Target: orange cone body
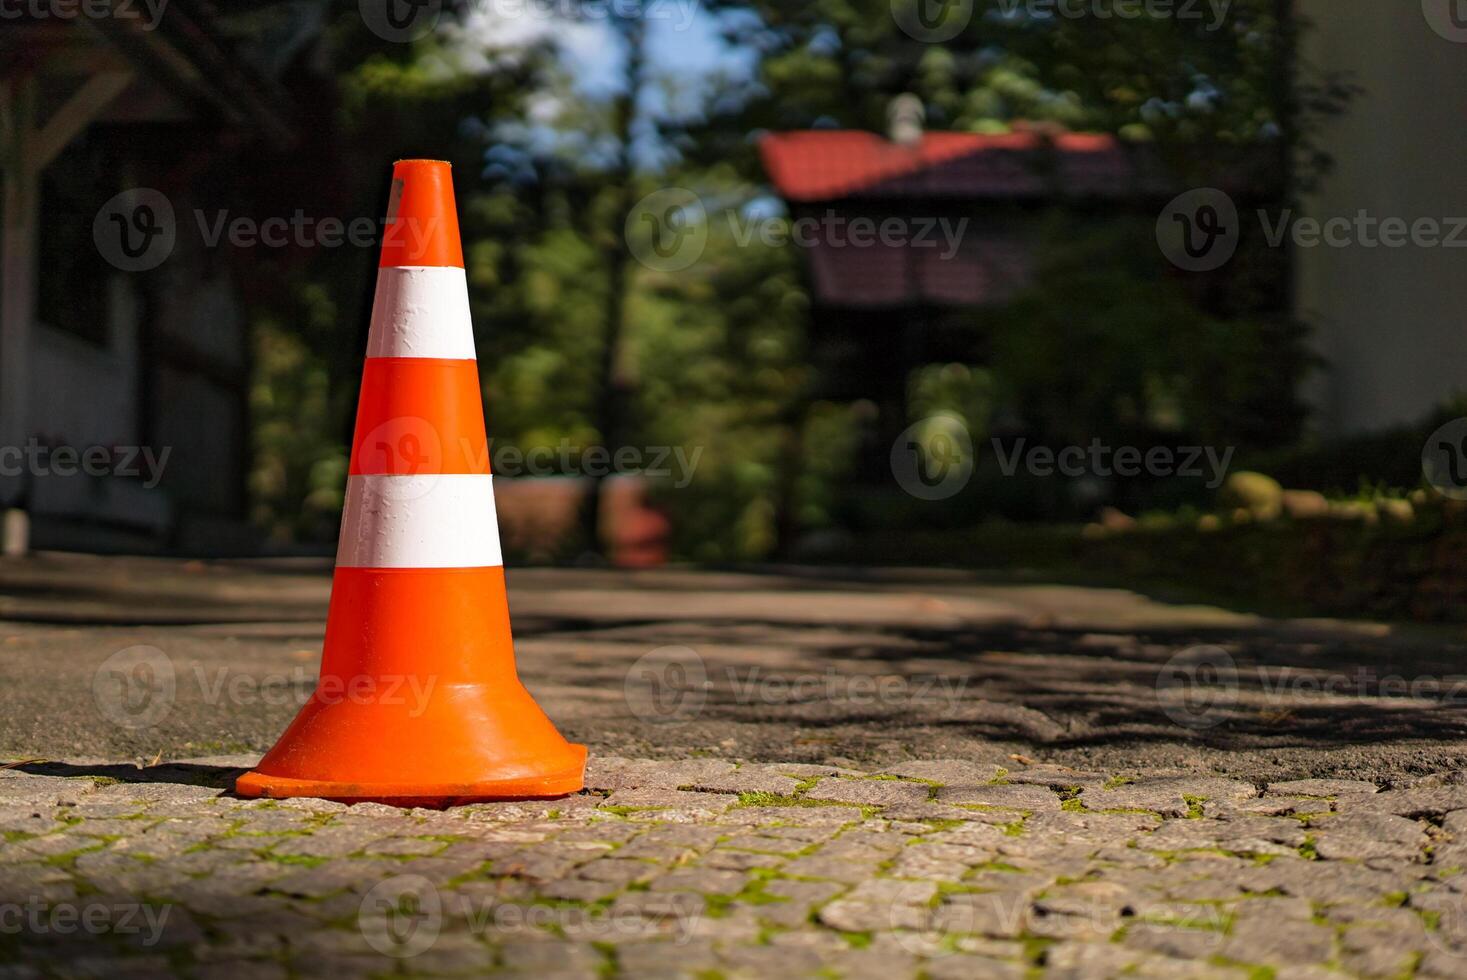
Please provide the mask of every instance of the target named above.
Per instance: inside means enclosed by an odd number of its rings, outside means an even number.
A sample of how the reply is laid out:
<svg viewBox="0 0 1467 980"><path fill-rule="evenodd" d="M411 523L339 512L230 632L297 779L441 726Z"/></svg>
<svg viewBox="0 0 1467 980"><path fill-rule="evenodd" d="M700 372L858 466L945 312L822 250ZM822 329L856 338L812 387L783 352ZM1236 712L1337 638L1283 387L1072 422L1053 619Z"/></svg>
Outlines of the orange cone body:
<svg viewBox="0 0 1467 980"><path fill-rule="evenodd" d="M564 740L519 680L515 666L480 390L449 164L411 159L396 164L349 470L348 484L318 687L281 739L235 787L245 797L307 796L416 805L560 795L582 789L586 749Z"/></svg>

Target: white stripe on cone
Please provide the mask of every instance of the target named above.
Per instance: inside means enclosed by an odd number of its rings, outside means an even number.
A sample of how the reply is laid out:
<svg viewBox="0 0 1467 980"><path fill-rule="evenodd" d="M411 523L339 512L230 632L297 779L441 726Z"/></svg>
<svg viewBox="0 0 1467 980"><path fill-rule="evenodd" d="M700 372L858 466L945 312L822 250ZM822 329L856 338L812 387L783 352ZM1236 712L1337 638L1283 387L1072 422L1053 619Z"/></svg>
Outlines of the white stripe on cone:
<svg viewBox="0 0 1467 980"><path fill-rule="evenodd" d="M468 299L465 270L457 267L384 267L379 269L373 305L367 357L407 357L465 359L476 358Z"/></svg>
<svg viewBox="0 0 1467 980"><path fill-rule="evenodd" d="M500 566L502 561L491 474L432 474L428 475L349 475L337 560L338 567L393 568L438 568Z"/></svg>

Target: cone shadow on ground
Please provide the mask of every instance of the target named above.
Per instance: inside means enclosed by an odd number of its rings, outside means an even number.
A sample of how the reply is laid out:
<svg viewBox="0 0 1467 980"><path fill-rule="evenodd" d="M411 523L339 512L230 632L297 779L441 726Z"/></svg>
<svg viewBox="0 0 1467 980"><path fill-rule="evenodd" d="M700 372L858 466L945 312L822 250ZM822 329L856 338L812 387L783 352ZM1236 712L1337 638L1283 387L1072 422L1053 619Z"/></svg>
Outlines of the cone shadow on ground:
<svg viewBox="0 0 1467 980"><path fill-rule="evenodd" d="M154 765L140 766L124 763L71 763L47 761L37 761L14 766L14 771L34 775L70 777L88 777L95 780L134 784L181 784L224 789L231 787L235 778L246 771L248 767L187 763L162 763Z"/></svg>

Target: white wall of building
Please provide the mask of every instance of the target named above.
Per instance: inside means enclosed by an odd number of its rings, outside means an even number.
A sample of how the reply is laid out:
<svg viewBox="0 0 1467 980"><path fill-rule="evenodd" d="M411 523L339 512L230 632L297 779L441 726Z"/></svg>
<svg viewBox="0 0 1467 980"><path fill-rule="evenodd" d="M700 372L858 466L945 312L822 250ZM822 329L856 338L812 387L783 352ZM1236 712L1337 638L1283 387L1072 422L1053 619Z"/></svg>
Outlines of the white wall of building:
<svg viewBox="0 0 1467 980"><path fill-rule="evenodd" d="M1344 115L1326 124L1320 143L1335 159L1336 169L1304 203L1304 212L1315 218L1355 217L1362 208L1373 218L1467 218L1467 44L1445 40L1428 22L1419 0L1299 0L1298 10L1307 23L1301 42L1302 66L1351 71L1352 82L1364 89ZM1419 420L1455 392L1467 392L1467 231L1459 248L1296 247L1296 309L1316 329L1317 349L1328 364L1310 390L1319 428L1328 434L1363 432Z"/></svg>

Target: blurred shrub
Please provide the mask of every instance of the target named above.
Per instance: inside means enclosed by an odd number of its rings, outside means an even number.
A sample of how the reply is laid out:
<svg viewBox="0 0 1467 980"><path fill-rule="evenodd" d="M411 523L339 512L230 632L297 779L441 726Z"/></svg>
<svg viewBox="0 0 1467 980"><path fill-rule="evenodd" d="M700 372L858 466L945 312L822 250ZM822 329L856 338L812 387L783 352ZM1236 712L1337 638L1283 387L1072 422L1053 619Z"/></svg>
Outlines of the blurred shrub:
<svg viewBox="0 0 1467 980"><path fill-rule="evenodd" d="M1231 474L1218 493L1218 505L1224 510L1242 510L1260 520L1272 520L1284 513L1284 490L1277 480L1260 473L1244 471Z"/></svg>
<svg viewBox="0 0 1467 980"><path fill-rule="evenodd" d="M1000 386L1000 399L1018 428L1077 445L1097 436L1115 445L1144 445L1161 437L1174 446L1179 438L1198 444L1263 448L1288 445L1298 437L1307 412L1296 391L1312 363L1302 324L1269 309L1265 298L1242 310L1213 311L1158 259L1151 217L1082 222L1058 212L1047 220L1036 281L1008 308L992 316L992 370Z"/></svg>
<svg viewBox="0 0 1467 980"><path fill-rule="evenodd" d="M1396 491L1418 487L1422 482L1422 455L1427 438L1446 422L1467 416L1467 393L1451 399L1420 422L1373 433L1326 440L1306 439L1299 444L1270 451L1245 454L1248 467L1269 473L1291 488L1316 490L1336 496L1374 496L1379 490Z"/></svg>

